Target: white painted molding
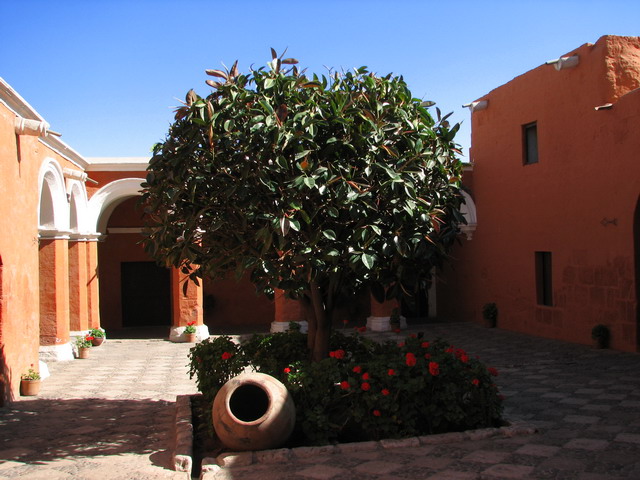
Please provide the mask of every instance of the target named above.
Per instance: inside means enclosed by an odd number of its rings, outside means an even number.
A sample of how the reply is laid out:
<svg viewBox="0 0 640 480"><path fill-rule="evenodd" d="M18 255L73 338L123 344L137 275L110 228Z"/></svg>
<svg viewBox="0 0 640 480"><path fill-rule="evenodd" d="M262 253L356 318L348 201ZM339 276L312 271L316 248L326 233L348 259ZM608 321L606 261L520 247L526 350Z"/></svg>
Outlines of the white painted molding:
<svg viewBox="0 0 640 480"><path fill-rule="evenodd" d="M384 332L392 330L389 316L383 317L371 316L367 318L367 329L376 332ZM400 315L400 329L407 329L406 317Z"/></svg>
<svg viewBox="0 0 640 480"><path fill-rule="evenodd" d="M88 211L89 223L91 227L89 231L106 233L106 228L109 217L117 205L128 198L141 195L141 185L145 180L142 178L125 178L109 183L97 191L91 198L88 203Z"/></svg>
<svg viewBox="0 0 640 480"><path fill-rule="evenodd" d="M68 230L69 226L69 214L65 183L62 169L58 162L51 158L46 158L39 169L38 178L39 195L38 204L38 227L42 230Z"/></svg>
<svg viewBox="0 0 640 480"><path fill-rule="evenodd" d="M460 207L460 213L462 213L467 223L459 226L460 230L467 236L467 240L471 240L472 236L476 229L477 225L477 213L475 203L469 194L464 191L461 191L462 195L464 199L464 203Z"/></svg>

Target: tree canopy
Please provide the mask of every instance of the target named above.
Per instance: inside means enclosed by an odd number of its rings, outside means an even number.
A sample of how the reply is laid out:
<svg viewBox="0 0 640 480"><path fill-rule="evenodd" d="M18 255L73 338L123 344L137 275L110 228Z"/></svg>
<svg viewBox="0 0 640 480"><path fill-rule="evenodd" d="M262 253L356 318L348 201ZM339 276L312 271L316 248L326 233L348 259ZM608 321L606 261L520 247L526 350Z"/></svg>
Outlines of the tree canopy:
<svg viewBox="0 0 640 480"><path fill-rule="evenodd" d="M202 276L221 277L232 271L241 276L248 272L257 290L271 296L276 288L304 302L309 312L310 345L318 359L326 353L326 336L337 300L367 286L378 300L408 296L429 283L431 268L442 263L463 219L459 211L461 166L453 140L459 125L451 127L436 108L436 120L427 109L431 103L414 99L403 78L391 74L380 78L363 67L353 71L308 76L296 67L297 60L277 57L274 51L269 65L242 75L235 64L230 70L207 70L213 92L202 98L191 89L164 141L155 145L142 197L151 220L146 231L145 249L164 264L180 267L194 279Z"/></svg>

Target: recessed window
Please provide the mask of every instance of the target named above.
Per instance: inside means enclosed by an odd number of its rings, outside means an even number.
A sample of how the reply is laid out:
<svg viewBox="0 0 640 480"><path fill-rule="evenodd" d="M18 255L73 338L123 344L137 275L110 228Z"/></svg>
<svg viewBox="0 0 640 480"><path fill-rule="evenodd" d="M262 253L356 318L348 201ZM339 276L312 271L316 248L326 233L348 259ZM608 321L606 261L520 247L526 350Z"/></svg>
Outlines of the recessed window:
<svg viewBox="0 0 640 480"><path fill-rule="evenodd" d="M523 126L523 153L524 157L523 162L525 165L538 163L538 147L537 124L538 123L535 122L528 124Z"/></svg>
<svg viewBox="0 0 640 480"><path fill-rule="evenodd" d="M549 306L553 306L552 279L552 256L551 252L535 252L535 263L536 283L537 303L540 305Z"/></svg>

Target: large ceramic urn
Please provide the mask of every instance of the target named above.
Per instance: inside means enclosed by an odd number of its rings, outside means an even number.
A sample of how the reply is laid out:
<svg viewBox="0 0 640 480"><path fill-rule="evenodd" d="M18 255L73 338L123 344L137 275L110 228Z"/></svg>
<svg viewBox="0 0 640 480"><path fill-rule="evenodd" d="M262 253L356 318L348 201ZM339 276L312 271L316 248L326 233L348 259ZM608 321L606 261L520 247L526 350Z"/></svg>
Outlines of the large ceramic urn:
<svg viewBox="0 0 640 480"><path fill-rule="evenodd" d="M293 430L295 422L295 406L287 389L280 381L268 375L259 373L245 373L231 379L218 392L213 402L212 419L214 428L221 442L228 448L234 451L259 450L277 448L287 441Z"/></svg>

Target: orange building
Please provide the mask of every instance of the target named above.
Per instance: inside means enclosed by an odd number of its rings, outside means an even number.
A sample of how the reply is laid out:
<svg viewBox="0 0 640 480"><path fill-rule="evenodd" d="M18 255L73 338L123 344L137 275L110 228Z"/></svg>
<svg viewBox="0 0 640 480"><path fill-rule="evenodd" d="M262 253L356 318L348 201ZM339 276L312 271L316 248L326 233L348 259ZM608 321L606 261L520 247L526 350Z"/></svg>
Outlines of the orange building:
<svg viewBox="0 0 640 480"><path fill-rule="evenodd" d="M465 179L477 207L477 227L472 239L453 252L455 260L443 271L437 299L438 317L480 322L483 303L495 302L499 311L498 326L505 329L586 344L591 343L591 328L597 324L609 326L613 349L637 351L640 337L638 298L640 245L640 37L603 36L594 44L587 44L518 77L468 105L472 112L471 172Z"/></svg>
<svg viewBox="0 0 640 480"><path fill-rule="evenodd" d="M640 262L640 38L606 36L522 75L469 105L472 111L472 163L465 167L466 201L460 244L417 311L402 313L451 321L481 321L482 305L494 301L499 308L498 327L581 343L590 343L590 329L599 322L611 328L613 348L636 352L639 343L638 274ZM185 278L177 270L158 267L140 247L142 214L137 205L148 159L83 158L48 129L46 121L16 92L0 78L0 190L7 201L0 203L0 394L0 404L18 397L20 376L34 363L73 360L73 338L92 328L103 327L109 332L129 327L165 326L171 341L182 341L186 323L196 321L199 338L228 327L269 326L273 332L286 329L289 321L305 322L300 305L277 294L275 303L256 295L250 282L209 281L183 289ZM366 318L370 330L389 330L392 303L380 305L365 296L337 318Z"/></svg>

